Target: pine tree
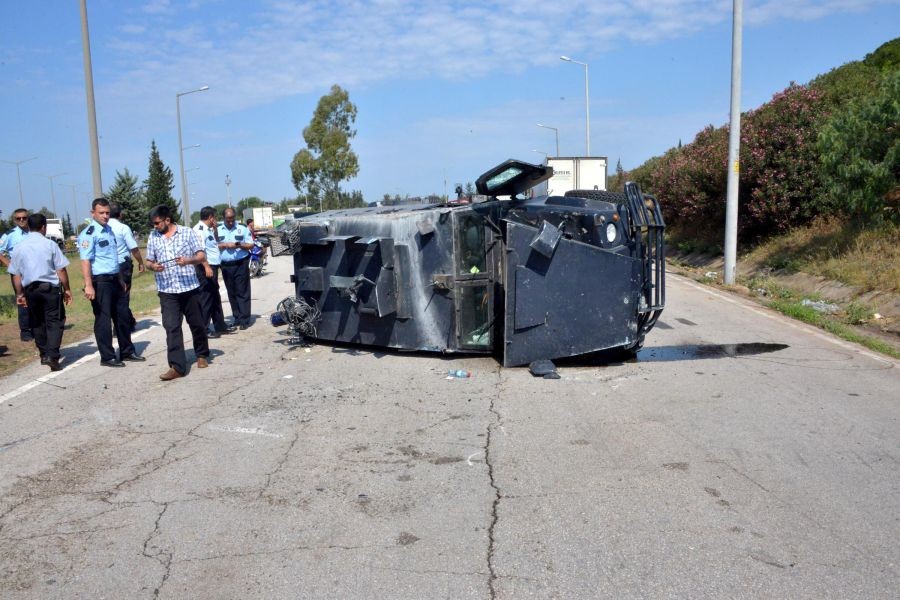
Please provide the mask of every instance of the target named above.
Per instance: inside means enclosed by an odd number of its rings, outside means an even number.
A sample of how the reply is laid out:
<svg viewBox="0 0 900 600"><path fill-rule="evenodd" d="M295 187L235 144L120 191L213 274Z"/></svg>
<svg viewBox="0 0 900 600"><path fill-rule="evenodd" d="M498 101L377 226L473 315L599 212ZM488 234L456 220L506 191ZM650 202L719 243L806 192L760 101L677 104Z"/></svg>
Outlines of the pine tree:
<svg viewBox="0 0 900 600"><path fill-rule="evenodd" d="M67 212L62 222L64 232L64 236L67 238L75 234L70 215L71 214Z"/></svg>
<svg viewBox="0 0 900 600"><path fill-rule="evenodd" d="M148 177L144 180L145 192L145 205L148 211L159 205L166 205L171 209L172 222L181 222L180 203L170 194L174 188L174 178L171 169L162 162L154 140L151 144L151 152L149 160Z"/></svg>
<svg viewBox="0 0 900 600"><path fill-rule="evenodd" d="M111 187L107 190L106 195L109 200L118 204L123 212L121 220L131 228L134 233L145 233L148 229L148 210L144 203L143 193L139 186L139 179L126 168L124 173L117 171L115 180Z"/></svg>

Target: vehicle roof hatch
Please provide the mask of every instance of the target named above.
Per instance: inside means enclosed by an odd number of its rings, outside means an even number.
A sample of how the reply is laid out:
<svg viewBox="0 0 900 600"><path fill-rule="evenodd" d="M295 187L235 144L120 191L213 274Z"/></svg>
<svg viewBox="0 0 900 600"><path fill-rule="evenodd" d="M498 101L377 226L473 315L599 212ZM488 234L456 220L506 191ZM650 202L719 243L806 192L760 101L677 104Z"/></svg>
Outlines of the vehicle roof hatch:
<svg viewBox="0 0 900 600"><path fill-rule="evenodd" d="M554 174L551 166L536 165L512 159L511 158L481 175L475 182L477 192L482 195L495 196L515 196L524 192L544 181L548 180Z"/></svg>

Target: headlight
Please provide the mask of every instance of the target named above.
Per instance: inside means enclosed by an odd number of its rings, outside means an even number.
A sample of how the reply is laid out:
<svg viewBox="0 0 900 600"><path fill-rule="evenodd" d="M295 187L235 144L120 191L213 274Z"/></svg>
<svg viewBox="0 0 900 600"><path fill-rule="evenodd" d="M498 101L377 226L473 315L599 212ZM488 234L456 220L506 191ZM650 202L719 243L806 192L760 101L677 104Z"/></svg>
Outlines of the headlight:
<svg viewBox="0 0 900 600"><path fill-rule="evenodd" d="M617 236L617 232L615 224L609 223L606 227L606 238L609 243L615 242Z"/></svg>

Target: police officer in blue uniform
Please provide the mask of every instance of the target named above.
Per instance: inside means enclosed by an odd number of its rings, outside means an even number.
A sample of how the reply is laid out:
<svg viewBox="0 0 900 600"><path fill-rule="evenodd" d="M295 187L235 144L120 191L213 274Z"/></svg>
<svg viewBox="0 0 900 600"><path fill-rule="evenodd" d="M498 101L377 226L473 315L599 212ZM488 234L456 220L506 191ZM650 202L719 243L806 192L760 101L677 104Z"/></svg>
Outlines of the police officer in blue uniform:
<svg viewBox="0 0 900 600"><path fill-rule="evenodd" d="M253 246L251 233L245 225L236 222L234 209L229 207L223 213L224 223L218 226L218 232L222 274L226 287L235 325L244 330L250 326L251 317L250 312L251 307L249 265L250 250Z"/></svg>
<svg viewBox="0 0 900 600"><path fill-rule="evenodd" d="M135 260L138 264L138 272L142 273L145 269L144 262L131 228L125 223L121 221L122 211L120 205L111 201L109 225L116 237L119 265L122 277L127 287L126 292L119 298L122 305L120 311L125 311L131 332L136 330L136 321L129 306L134 264Z"/></svg>
<svg viewBox="0 0 900 600"><path fill-rule="evenodd" d="M9 267L12 253L15 247L27 236L28 232L27 220L28 218L28 209L20 208L13 211L13 218L15 222L15 226L0 237L0 261L5 267ZM27 310L24 306L18 306L18 320L20 332L20 340L24 342L31 342L33 338Z"/></svg>
<svg viewBox="0 0 900 600"><path fill-rule="evenodd" d="M78 237L78 244L82 271L85 283L84 294L91 303L95 319L94 328L95 339L101 356L101 365L109 367L124 367L123 361L145 361L137 353L131 339L129 318L121 309L120 299L127 289L120 273L116 238L108 223L110 216L110 204L106 198L96 198L92 204L92 220ZM114 326L121 359L117 359L112 343Z"/></svg>
<svg viewBox="0 0 900 600"><path fill-rule="evenodd" d="M52 372L60 370L60 349L65 321L65 305L71 304L72 296L66 267L69 263L55 242L45 237L47 220L43 214L37 213L28 217L29 234L18 245L9 266L18 305L27 309L32 326L32 332L43 364L49 366Z"/></svg>
<svg viewBox="0 0 900 600"><path fill-rule="evenodd" d="M198 270L198 278L200 282L200 301L205 323L207 327L212 323L213 331L207 337L217 338L224 333L232 333L235 328L229 327L225 321L220 292L218 275L221 264L220 251L218 245L217 217L215 208L206 205L200 212L200 221L193 227L205 251L206 261Z"/></svg>

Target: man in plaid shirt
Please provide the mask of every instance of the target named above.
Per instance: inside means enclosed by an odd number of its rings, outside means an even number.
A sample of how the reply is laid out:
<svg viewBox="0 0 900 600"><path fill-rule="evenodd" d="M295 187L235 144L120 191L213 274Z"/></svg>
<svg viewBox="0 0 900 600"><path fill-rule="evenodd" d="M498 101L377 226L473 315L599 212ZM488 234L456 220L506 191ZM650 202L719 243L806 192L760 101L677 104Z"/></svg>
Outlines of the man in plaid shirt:
<svg viewBox="0 0 900 600"><path fill-rule="evenodd" d="M150 217L154 229L148 240L145 262L148 268L155 273L158 293L160 300L163 326L167 337L167 355L169 370L161 375L160 379L168 381L182 377L187 373L187 363L182 332L182 320L186 319L190 328L198 368L208 367L209 353L207 333L200 303L200 286L194 266L204 262L205 254L194 231L187 227L180 226L172 222L170 209L163 204L151 210Z"/></svg>

